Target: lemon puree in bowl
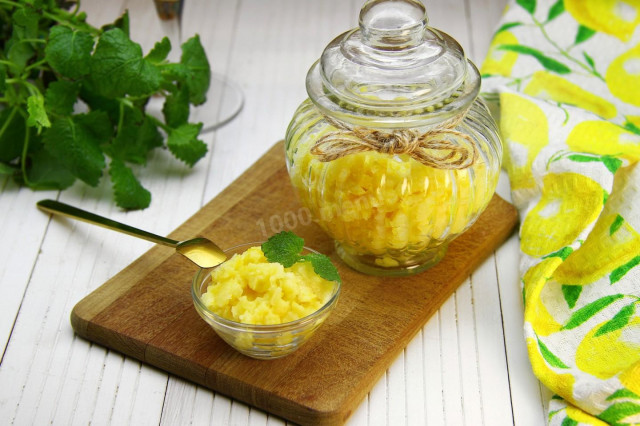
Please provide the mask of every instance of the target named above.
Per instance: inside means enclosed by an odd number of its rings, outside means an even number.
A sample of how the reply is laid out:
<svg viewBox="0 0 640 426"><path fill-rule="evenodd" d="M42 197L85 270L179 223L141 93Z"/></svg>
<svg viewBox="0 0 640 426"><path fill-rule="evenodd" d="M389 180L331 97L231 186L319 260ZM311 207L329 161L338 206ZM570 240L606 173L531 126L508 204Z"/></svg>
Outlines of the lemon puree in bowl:
<svg viewBox="0 0 640 426"><path fill-rule="evenodd" d="M335 284L318 276L315 272L310 262L298 262L287 268L278 263L271 263L267 260L260 247L252 247L241 254L237 254L211 272L211 281L206 292L202 294L201 300L210 311L224 318L241 323L267 325L291 322L312 314L326 304L333 294Z"/></svg>

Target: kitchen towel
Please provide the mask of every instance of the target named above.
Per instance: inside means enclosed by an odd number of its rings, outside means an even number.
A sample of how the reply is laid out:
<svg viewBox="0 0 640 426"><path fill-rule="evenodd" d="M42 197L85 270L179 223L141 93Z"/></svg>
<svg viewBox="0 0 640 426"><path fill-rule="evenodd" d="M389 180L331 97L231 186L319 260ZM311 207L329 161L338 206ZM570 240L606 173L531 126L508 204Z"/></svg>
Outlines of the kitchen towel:
<svg viewBox="0 0 640 426"><path fill-rule="evenodd" d="M640 165L640 0L511 0L481 68L483 95L497 113L505 150L504 165L510 179L513 200L520 213L521 275L525 322L525 337L533 372L554 394L549 404L548 420L550 425L605 424L640 424Z"/></svg>

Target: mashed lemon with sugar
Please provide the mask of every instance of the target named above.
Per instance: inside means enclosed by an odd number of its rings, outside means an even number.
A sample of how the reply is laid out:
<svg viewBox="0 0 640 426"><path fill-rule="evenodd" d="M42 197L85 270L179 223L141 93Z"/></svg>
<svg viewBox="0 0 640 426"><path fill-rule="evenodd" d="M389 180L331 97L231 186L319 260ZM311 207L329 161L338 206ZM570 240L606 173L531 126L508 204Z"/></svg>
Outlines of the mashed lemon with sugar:
<svg viewBox="0 0 640 426"><path fill-rule="evenodd" d="M318 276L309 262L299 262L286 269L282 264L268 262L260 247L252 247L241 254L237 254L211 272L211 283L201 299L207 308L220 316L233 321L250 324L278 324L292 321L305 317L322 307L331 297L335 284Z"/></svg>

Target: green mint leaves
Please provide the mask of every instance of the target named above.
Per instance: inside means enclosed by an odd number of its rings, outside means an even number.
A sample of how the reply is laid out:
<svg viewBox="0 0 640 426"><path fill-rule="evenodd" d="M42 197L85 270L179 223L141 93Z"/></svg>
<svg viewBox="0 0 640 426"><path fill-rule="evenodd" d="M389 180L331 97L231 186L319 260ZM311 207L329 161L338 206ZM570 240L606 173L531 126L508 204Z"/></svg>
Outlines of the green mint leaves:
<svg viewBox="0 0 640 426"><path fill-rule="evenodd" d="M101 95L108 98L123 98L126 94L134 97L143 96L148 96L154 93L160 88L161 74L158 67L143 57L141 46L130 40L126 34L117 27L102 34L90 61L90 71L94 89Z"/></svg>
<svg viewBox="0 0 640 426"><path fill-rule="evenodd" d="M167 59L172 47L168 38L161 39L145 56L140 45L129 39L130 20L127 13L113 23L97 28L87 23L85 12L63 10L56 2L4 0L0 3L0 25L6 37L0 47L0 175L13 175L16 181L33 189L65 189L78 180L95 187L105 175L110 179L116 204L125 209L144 209L151 203L151 195L138 180L131 165L145 165L151 150L164 146L179 160L191 167L208 152L206 144L198 139L203 124L189 122L190 106L205 103L210 80L210 66L198 35L186 41L181 47L181 60L172 64ZM151 115L146 107L151 97L163 100L162 115Z"/></svg>
<svg viewBox="0 0 640 426"><path fill-rule="evenodd" d="M81 31L75 31L65 26L57 25L50 28L49 41L45 49L45 59L54 71L71 79L77 79L89 73L90 69L91 54L94 46L94 39L92 35Z"/></svg>
<svg viewBox="0 0 640 426"><path fill-rule="evenodd" d="M341 279L337 270L328 257L322 254L312 253L300 257L303 260L311 262L314 270L318 275L325 279L329 281L334 281L341 282Z"/></svg>
<svg viewBox="0 0 640 426"><path fill-rule="evenodd" d="M261 247L263 252L268 260L273 263L280 263L285 267L290 267L301 259L300 254L304 246L304 240L300 237L290 231L284 231L270 237L267 241L263 243Z"/></svg>
<svg viewBox="0 0 640 426"><path fill-rule="evenodd" d="M329 281L336 281L341 283L341 279L336 268L327 256L317 253L312 253L305 255L301 255L304 245L304 240L300 237L290 231L284 231L270 237L267 241L262 244L261 248L266 257L269 262L282 264L285 267L290 267L297 262L307 261L311 263L315 272L321 277Z"/></svg>

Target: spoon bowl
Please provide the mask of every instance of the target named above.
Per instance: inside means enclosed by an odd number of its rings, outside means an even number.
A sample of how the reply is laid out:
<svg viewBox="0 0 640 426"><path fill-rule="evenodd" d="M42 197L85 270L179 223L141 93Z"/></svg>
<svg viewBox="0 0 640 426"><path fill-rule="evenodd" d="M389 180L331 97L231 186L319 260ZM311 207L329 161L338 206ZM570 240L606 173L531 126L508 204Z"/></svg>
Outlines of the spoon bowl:
<svg viewBox="0 0 640 426"><path fill-rule="evenodd" d="M48 213L61 215L123 233L149 241L174 248L180 254L202 268L210 268L218 265L227 259L227 255L213 242L203 237L199 237L182 241L177 241L148 232L69 205L55 200L46 199L38 202L37 207L41 210Z"/></svg>

